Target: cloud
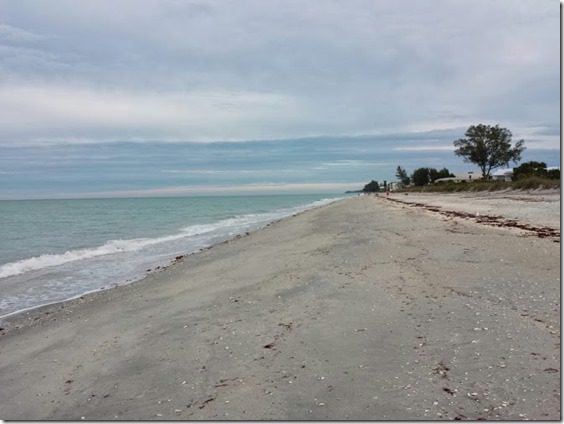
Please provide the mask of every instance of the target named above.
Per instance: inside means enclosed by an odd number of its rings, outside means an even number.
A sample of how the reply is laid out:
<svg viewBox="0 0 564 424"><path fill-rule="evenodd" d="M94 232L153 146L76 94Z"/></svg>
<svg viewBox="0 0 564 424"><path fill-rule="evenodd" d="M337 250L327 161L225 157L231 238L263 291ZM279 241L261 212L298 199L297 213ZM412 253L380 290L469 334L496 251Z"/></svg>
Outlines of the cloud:
<svg viewBox="0 0 564 424"><path fill-rule="evenodd" d="M535 0L433 0L433 8L414 0L394 1L351 0L345 4L341 1L226 1L222 2L147 0L141 8L132 0L84 2L59 0L40 3L6 0L0 4L0 53L3 59L0 68L2 110L10 111L0 130L0 143L21 143L33 140L81 142L136 140L217 141L404 132L460 127L488 120L528 126L540 121L559 122L559 5Z"/></svg>
<svg viewBox="0 0 564 424"><path fill-rule="evenodd" d="M0 118L4 140L25 136L33 140L63 139L72 142L91 141L90 133L95 132L100 136L112 138L118 135L122 141L130 139L140 141L158 138L164 141L171 140L207 141L222 138L228 140L261 135L261 129L268 125L274 128L281 123L287 122L299 112L299 107L288 97L271 93L195 91L155 92L146 91L98 90L80 87L41 85L18 86L14 85L2 85L0 89L0 109L4 110Z"/></svg>
<svg viewBox="0 0 564 424"><path fill-rule="evenodd" d="M13 26L4 23L0 23L0 42L19 43L26 43L35 42L44 39L45 37L29 31Z"/></svg>
<svg viewBox="0 0 564 424"><path fill-rule="evenodd" d="M463 134L463 129L458 132L406 134L387 137L383 136L344 138L325 138L227 143L168 143L158 142L130 143L100 143L36 145L0 145L0 199L97 196L111 193L139 195L152 194L145 190L160 190L180 188L180 192L219 193L218 187L234 187L232 193L240 189L251 190L257 184L271 188L275 183L274 192L284 186L289 190L318 191L327 187L322 184L344 184L377 180L395 180L395 172L398 164L410 172L419 167L447 168L455 173L472 170L475 166L465 163L450 150L394 150L394 147L450 146L453 140ZM546 162L550 166L559 165L559 146L543 149L534 148L527 137L527 149L523 155L523 162L531 160Z"/></svg>
<svg viewBox="0 0 564 424"><path fill-rule="evenodd" d="M408 151L421 152L430 151L428 152L437 151L454 151L454 145L417 145L415 146L405 146L393 147L392 149L396 151Z"/></svg>
<svg viewBox="0 0 564 424"><path fill-rule="evenodd" d="M130 190L103 191L83 193L64 193L59 194L50 192L49 197L54 198L89 198L112 197L146 197L200 195L205 194L272 194L295 193L334 193L360 189L364 186L365 182L349 182L347 183L256 183L240 185L218 185L196 186L182 186L151 189Z"/></svg>
<svg viewBox="0 0 564 424"><path fill-rule="evenodd" d="M3 173L0 197L43 196L52 193L125 193L174 187L242 187L252 183L295 184L323 184L392 179L398 164L409 170L422 166L445 167L460 173L470 167L453 154L452 141L463 136L468 126L480 123L495 124L511 129L515 140L524 138L527 148L522 159L557 164L560 147L560 11L557 2L530 0L432 0L431 4L417 0L309 0L224 0L217 2L194 0L146 0L140 8L137 0L79 2L74 0L1 0L0 9L0 166Z"/></svg>

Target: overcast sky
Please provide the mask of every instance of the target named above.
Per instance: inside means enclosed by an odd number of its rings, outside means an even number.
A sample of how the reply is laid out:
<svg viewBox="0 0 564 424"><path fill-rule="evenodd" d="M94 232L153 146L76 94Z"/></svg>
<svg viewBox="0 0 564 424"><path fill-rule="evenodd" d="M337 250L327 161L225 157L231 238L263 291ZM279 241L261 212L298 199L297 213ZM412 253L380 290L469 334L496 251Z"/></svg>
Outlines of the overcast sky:
<svg viewBox="0 0 564 424"><path fill-rule="evenodd" d="M50 1L0 0L0 183L0 198L45 194L169 189L179 187L251 184L355 184L370 175L377 179L392 178L394 166L434 166L437 161L462 170L468 167L452 155L452 143L471 123L497 123L512 130L515 138L525 138L529 156L559 165L559 2L555 0L427 0L190 1L142 0ZM71 150L74 171L57 180L62 168L42 166ZM104 143L105 159L93 168L89 178L82 167L93 160L87 156ZM245 163L228 160L233 149L227 141L237 141L246 148ZM264 157L274 157L280 162L280 172L271 166L260 172ZM175 179L139 178L138 172L175 175ZM147 161L144 155L152 148L170 152ZM142 167L130 168L115 158L125 156ZM341 160L332 175L319 167ZM108 174L106 183L91 180L102 171ZM37 172L37 182L20 179L24 169L27 178ZM232 171L231 177L217 182L215 176ZM192 152L200 157L197 168L191 161ZM43 187L40 182L51 178L54 182ZM216 147L201 147L201 143L217 143ZM251 171L239 179L234 172ZM282 168L297 170L289 176Z"/></svg>

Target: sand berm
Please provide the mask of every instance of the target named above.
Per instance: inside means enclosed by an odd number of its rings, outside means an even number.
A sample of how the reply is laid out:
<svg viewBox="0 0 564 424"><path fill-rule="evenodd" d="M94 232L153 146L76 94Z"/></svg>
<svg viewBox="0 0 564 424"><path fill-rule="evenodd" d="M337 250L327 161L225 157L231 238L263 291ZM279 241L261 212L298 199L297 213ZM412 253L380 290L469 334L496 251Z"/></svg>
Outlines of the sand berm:
<svg viewBox="0 0 564 424"><path fill-rule="evenodd" d="M425 209L420 204L450 204L474 213L496 212L496 201L506 218L523 219L530 224L547 225L546 216L553 213L552 226L559 221L559 194L503 194L494 195L391 195L397 200L413 200L411 204L393 202L384 197L364 196L347 199L285 219L253 233L184 258L138 282L22 314L0 324L0 418L7 420L195 419L292 420L331 419L343 420L496 419L560 420L560 236L541 236L533 231L490 225Z"/></svg>

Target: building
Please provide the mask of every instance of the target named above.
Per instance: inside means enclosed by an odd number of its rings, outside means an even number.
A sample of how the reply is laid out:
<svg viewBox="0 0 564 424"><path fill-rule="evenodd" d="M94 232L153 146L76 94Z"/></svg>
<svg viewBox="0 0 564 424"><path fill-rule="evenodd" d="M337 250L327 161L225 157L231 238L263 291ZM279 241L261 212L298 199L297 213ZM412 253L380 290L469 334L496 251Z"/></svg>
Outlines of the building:
<svg viewBox="0 0 564 424"><path fill-rule="evenodd" d="M495 181L512 181L513 175L513 168L508 168L504 169L500 169L491 174L491 179Z"/></svg>
<svg viewBox="0 0 564 424"><path fill-rule="evenodd" d="M467 171L469 172L455 174L455 177L453 177L441 178L434 181L436 183L452 181L453 182L459 182L463 181L468 182L475 180L481 179L481 176L474 173L474 171Z"/></svg>

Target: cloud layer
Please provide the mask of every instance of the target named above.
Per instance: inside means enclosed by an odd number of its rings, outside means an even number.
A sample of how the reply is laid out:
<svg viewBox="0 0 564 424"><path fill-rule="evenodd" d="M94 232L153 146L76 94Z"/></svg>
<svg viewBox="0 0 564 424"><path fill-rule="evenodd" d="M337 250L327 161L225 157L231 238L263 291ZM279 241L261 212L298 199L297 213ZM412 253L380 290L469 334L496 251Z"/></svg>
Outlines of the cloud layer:
<svg viewBox="0 0 564 424"><path fill-rule="evenodd" d="M4 0L0 5L0 143L151 141L206 141L272 139L324 135L350 135L422 131L467 126L478 121L500 122L503 126L555 130L559 121L559 5L551 1L484 0L382 1L365 0L341 1L258 1L144 1L142 7L134 0L88 2Z"/></svg>
<svg viewBox="0 0 564 424"><path fill-rule="evenodd" d="M119 0L76 1L72 0L1 0L0 9L0 198L183 194L243 192L334 191L360 187L365 180L393 180L397 164L411 171L420 165L462 171L472 168L453 155L452 141L463 136L466 127L478 123L499 124L512 130L515 139L525 138L527 149L522 160L539 160L553 166L559 164L560 108L559 3L549 0L266 0Z"/></svg>
<svg viewBox="0 0 564 424"><path fill-rule="evenodd" d="M389 138L381 136L340 138L342 137L271 141L226 143L116 143L52 144L40 146L0 146L0 199L111 196L145 196L235 193L340 192L351 189L359 189L371 179L393 181L397 165L401 165L411 173L415 168L427 166L439 169L445 166L455 172L475 170L473 166L466 164L451 151L452 141L460 135L456 131L438 131L414 135L398 135ZM552 166L559 166L559 150L527 149L522 157L524 161L532 160L543 161Z"/></svg>

